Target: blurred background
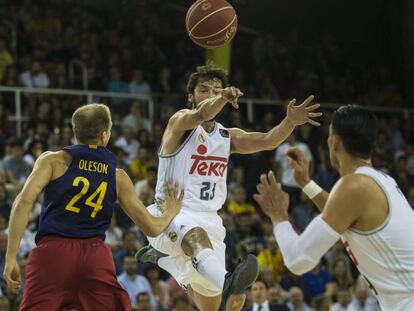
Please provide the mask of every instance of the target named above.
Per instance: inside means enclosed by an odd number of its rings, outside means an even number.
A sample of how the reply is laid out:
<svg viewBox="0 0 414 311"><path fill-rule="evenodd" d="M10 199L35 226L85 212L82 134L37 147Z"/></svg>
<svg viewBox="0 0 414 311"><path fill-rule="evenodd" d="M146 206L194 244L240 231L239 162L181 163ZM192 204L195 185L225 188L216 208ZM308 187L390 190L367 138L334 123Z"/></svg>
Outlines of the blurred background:
<svg viewBox="0 0 414 311"><path fill-rule="evenodd" d="M301 277L293 276L283 265L283 259L272 233L272 226L253 202L252 195L261 173L273 168L291 195L290 217L298 232L302 232L318 211L289 176L290 170L282 151L285 146L300 146L312 159L312 178L328 191L339 177L330 165L326 140L332 110L344 104L361 104L376 112L381 126L373 160L374 166L393 176L414 209L414 2L407 0L351 0L344 2L329 0L262 0L258 1L232 0L240 20L238 34L227 50L226 66L230 74L230 82L245 93L240 110L225 109L218 118L225 126L264 131L269 130L284 118L286 100L295 98L299 101L313 94L322 105L324 114L321 127L302 126L277 150L245 156L232 154L228 168L229 199L220 212L227 229L227 268L232 269L248 252L258 255L261 268L260 281L254 284L246 302L246 307L266 300L285 305L292 311L317 310L381 310L339 242L325 257L318 267ZM113 135L109 147L118 157L118 165L126 170L134 181L137 194L146 205L152 204L157 171L157 152L165 125L172 114L186 106L186 85L190 72L206 61L206 51L194 45L185 32L184 20L186 11L193 1L177 0L58 0L0 0L0 268L3 269L8 223L12 202L30 172L37 157L46 150L57 150L74 142L70 122L73 110L88 102L103 102L111 107L114 123ZM136 264L131 256L147 241L142 234L117 207L105 242L112 248L117 272L141 280L129 292L135 310L196 310L189 298L168 274L153 266ZM38 198L21 246L18 261L23 269L34 242L42 198ZM0 310L17 310L22 293L11 294L0 278Z"/></svg>

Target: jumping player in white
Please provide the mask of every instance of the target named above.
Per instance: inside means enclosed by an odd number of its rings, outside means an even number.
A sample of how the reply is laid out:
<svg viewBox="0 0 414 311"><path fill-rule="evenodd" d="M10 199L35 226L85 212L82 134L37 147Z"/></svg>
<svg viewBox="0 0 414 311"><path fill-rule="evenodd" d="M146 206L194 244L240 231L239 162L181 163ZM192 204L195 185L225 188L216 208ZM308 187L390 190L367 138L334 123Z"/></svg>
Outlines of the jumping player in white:
<svg viewBox="0 0 414 311"><path fill-rule="evenodd" d="M414 311L414 212L393 178L372 167L371 158L377 135L376 116L358 105L341 106L333 115L328 141L331 163L341 176L329 195L309 178L309 161L299 149L293 148L288 151L287 155L294 170L294 177L303 190L313 201L321 211L321 215L315 218L301 235L296 234L289 222L287 212L289 201L288 194L282 191L272 172L261 176L261 182L257 187L259 194L255 194L256 200L274 224L274 233L283 255L286 266L295 274L303 274L316 266L325 252L341 238L350 256L376 295L383 311Z"/></svg>
<svg viewBox="0 0 414 311"><path fill-rule="evenodd" d="M321 112L312 112L318 108L319 104L308 106L314 96L310 96L302 105L294 106L295 99L288 104L286 118L277 126L266 133L249 133L237 128L227 129L213 120L227 103L231 103L234 108L238 109L237 99L243 95L236 87L227 87L227 76L225 72L209 64L198 68L190 77L187 88L188 92L188 101L192 108L178 111L170 119L166 128L159 153L159 165L156 192L156 201L163 202L163 180L172 179L179 183L184 192L181 213L175 217L165 232L156 238L149 238L151 246L144 247L135 255L139 262L153 262L169 272L188 292L193 298L198 308L203 311L213 311L218 310L222 301L227 310L241 310L244 300L244 292L256 279L258 272L258 265L255 256L249 255L246 260L238 265L233 273L227 273L225 266L225 229L217 212L222 207L227 195L226 178L229 153L241 153L245 154L274 149L288 137L297 125L308 123L315 125L320 124L310 118L321 116ZM152 214L157 215L162 212L157 203L148 208Z"/></svg>

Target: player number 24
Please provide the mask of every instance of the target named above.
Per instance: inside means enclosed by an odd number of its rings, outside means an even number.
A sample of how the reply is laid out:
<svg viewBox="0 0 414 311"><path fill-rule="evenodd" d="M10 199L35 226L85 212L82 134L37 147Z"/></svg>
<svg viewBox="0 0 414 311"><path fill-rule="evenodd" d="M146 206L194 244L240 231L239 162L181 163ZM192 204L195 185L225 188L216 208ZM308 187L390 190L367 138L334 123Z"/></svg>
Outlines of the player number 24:
<svg viewBox="0 0 414 311"><path fill-rule="evenodd" d="M93 208L93 210L91 214L91 218L95 218L96 214L103 208L102 204L107 188L107 182L101 182L97 189L86 199L85 204ZM81 209L73 205L81 198L86 195L89 189L90 185L89 180L84 177L78 176L73 181L73 187L79 187L81 182L83 185L81 191L76 194L66 206L65 209L72 212L79 213Z"/></svg>

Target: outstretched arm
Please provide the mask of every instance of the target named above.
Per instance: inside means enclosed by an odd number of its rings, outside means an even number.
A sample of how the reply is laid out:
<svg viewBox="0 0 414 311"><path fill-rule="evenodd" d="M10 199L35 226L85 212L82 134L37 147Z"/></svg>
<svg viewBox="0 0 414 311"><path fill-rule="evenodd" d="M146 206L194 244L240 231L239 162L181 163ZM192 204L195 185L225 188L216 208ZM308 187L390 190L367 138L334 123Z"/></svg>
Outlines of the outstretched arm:
<svg viewBox="0 0 414 311"><path fill-rule="evenodd" d="M141 230L146 236L155 237L162 233L167 227L173 218L178 214L181 209L181 201L183 197L183 193L179 194L179 190L177 185L166 184L166 197L164 205L165 209L162 216L156 217L151 215L143 204L138 198L132 183L125 171L117 168L116 180L117 178L117 188L118 198L124 211Z"/></svg>
<svg viewBox="0 0 414 311"><path fill-rule="evenodd" d="M318 127L321 124L311 119L313 118L321 116L322 112L312 112L320 107L319 103L309 106L307 105L313 100L314 96L309 96L301 105L295 106L296 99L290 101L287 107L287 114L280 124L279 124L266 133L258 132L247 132L236 128L230 129L232 148L232 152L246 154L267 150L273 150L282 143L291 135L295 127L302 124L309 123Z"/></svg>
<svg viewBox="0 0 414 311"><path fill-rule="evenodd" d="M30 213L38 196L46 185L48 184L52 177L52 170L51 161L53 161L54 153L46 152L39 157L36 162L33 169L20 193L17 196L13 204L10 218L8 239L5 268L3 275L9 287L14 291L20 287L20 273L17 266L16 257L21 240L28 223Z"/></svg>
<svg viewBox="0 0 414 311"><path fill-rule="evenodd" d="M227 102L231 102L234 108L238 109L237 99L244 94L237 88L235 87L227 87L221 91L221 94L203 101L194 109L183 109L174 114L170 119L168 125L169 130L175 133L183 133L194 128L204 122L215 118L215 117L223 108Z"/></svg>
<svg viewBox="0 0 414 311"><path fill-rule="evenodd" d="M289 195L281 190L281 186L276 180L273 173L271 172L267 175L261 175L261 182L257 187L258 193L253 196L263 210L271 219L274 225L274 233L284 258L286 266L295 274L302 274L307 272L314 268L319 262L321 258L336 242L345 231L360 217L362 208L371 199L364 189L360 185L360 176L345 176L334 188L329 198L324 211L321 216L315 218L301 235L297 234L288 220L288 215L287 211L289 203Z"/></svg>

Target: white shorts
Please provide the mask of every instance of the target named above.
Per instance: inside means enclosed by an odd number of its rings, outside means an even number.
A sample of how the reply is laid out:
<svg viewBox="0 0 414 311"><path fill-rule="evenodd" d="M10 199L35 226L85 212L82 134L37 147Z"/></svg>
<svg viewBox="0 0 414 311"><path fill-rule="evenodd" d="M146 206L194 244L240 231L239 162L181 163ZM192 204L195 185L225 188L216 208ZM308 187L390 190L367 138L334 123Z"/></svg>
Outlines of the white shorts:
<svg viewBox="0 0 414 311"><path fill-rule="evenodd" d="M175 279L180 285L186 287L190 284L193 290L200 294L208 297L212 297L221 294L222 289L219 289L195 270L191 262L191 258L184 253L181 246L182 240L187 232L196 227L200 227L206 231L212 244L214 252L225 267L225 247L224 240L226 232L221 219L217 212L200 212L183 209L172 221L166 230L160 235L154 238L147 237L150 243L155 249L166 254L171 255L163 260L163 268L167 270ZM157 206L154 204L147 207L148 211L154 216L158 216L162 213Z"/></svg>

